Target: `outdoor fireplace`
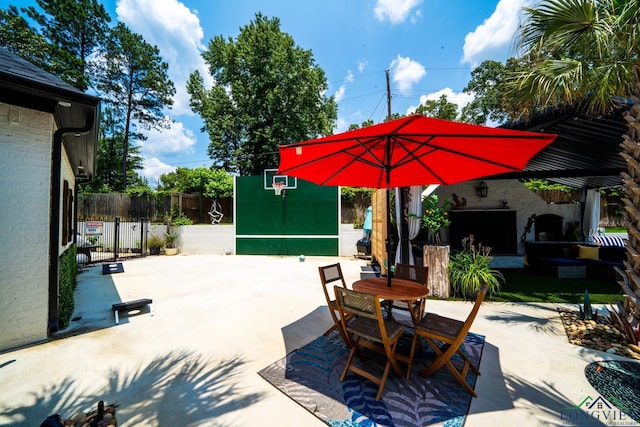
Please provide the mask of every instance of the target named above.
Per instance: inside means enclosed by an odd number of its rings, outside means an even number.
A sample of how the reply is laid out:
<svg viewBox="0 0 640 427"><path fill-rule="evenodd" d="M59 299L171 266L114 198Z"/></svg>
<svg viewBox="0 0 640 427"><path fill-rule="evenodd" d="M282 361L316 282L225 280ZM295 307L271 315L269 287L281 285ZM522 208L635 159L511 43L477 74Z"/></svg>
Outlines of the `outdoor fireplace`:
<svg viewBox="0 0 640 427"><path fill-rule="evenodd" d="M492 247L491 255L512 255L517 253L517 232L516 211L505 209L495 209L493 210L454 210L450 211L451 224L449 228L449 242L452 250L458 250L462 249L462 239L473 233L476 242L482 243L483 245Z"/></svg>

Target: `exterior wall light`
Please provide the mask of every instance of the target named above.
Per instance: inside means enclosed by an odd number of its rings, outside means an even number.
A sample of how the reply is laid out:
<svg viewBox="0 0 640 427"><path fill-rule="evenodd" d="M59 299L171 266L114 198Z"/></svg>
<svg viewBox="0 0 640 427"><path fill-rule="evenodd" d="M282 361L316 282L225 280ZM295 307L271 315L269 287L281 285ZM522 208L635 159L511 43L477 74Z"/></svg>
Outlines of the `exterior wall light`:
<svg viewBox="0 0 640 427"><path fill-rule="evenodd" d="M479 185L476 187L477 195L480 198L486 198L488 195L488 186L484 181L480 181Z"/></svg>

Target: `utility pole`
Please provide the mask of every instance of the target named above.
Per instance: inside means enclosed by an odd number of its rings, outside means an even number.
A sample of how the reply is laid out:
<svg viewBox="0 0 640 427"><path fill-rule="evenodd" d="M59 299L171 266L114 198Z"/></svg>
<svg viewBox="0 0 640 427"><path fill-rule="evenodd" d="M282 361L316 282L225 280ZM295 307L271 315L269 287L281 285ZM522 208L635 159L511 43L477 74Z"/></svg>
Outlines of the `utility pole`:
<svg viewBox="0 0 640 427"><path fill-rule="evenodd" d="M400 251L400 262L404 264L409 264L409 252L411 249L411 244L409 238L408 222L405 216L405 207L408 202L408 188L404 187L397 187L396 190L400 196L395 200L399 200L400 205L399 214L397 220L400 225L398 232L399 234L399 244L397 247L396 251ZM390 87L389 70L386 70L387 106L387 119L389 122L392 118L391 107L391 96ZM388 260L390 267L395 264L395 260ZM390 215L389 210L386 214ZM390 230L387 230L388 235Z"/></svg>
<svg viewBox="0 0 640 427"><path fill-rule="evenodd" d="M387 120L390 121L392 116L391 109L391 100L390 85L389 74L389 70L385 70L386 78L387 100Z"/></svg>

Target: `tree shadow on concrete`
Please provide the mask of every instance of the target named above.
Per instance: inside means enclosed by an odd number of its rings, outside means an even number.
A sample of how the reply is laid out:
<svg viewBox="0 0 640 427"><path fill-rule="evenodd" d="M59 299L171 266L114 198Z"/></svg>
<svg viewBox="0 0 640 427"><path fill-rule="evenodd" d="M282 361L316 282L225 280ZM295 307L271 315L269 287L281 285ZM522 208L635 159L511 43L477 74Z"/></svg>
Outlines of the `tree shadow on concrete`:
<svg viewBox="0 0 640 427"><path fill-rule="evenodd" d="M573 401L557 390L552 383L545 381L542 386L532 384L525 380L516 376L505 377L506 384L511 391L511 394L523 403L521 407L529 406L538 410L542 410L545 418L543 422L547 422L551 425L561 425L602 426L606 425L596 418L591 416L585 411L577 406L582 402Z"/></svg>
<svg viewBox="0 0 640 427"><path fill-rule="evenodd" d="M106 386L98 392L76 386L74 378L69 377L58 383L46 385L40 390L32 393L34 403L15 407L0 403L0 413L10 421L7 425L19 427L30 427L40 424L47 416L57 413L67 419L79 412L88 412L95 409L98 401L117 404L117 419L121 425L137 425L143 423L151 425L168 425L195 426L207 421L214 425L225 425L213 420L222 415L243 408L259 401L263 395L259 393L246 393L239 387L237 378L242 372L245 362L241 357L217 361L189 351L177 351L156 357L149 364L127 371L112 369L108 371ZM97 373L83 375L101 375Z"/></svg>
<svg viewBox="0 0 640 427"><path fill-rule="evenodd" d="M577 406L582 402L572 400L557 389L551 381L544 381L540 384L533 384L525 379L516 375L505 375L500 364L500 350L492 344L485 342L482 359L481 368L482 375L478 379L475 389L479 397L473 400L468 415L476 414L505 411L504 421L508 422L510 416L508 412L516 407L525 411L530 408L531 425L570 425L598 426L605 425L596 419L591 420L587 413Z"/></svg>
<svg viewBox="0 0 640 427"><path fill-rule="evenodd" d="M505 325L512 324L528 324L531 329L540 332L548 334L557 334L564 331L557 328L561 326L560 315L556 307L543 304L530 303L528 304L516 304L519 306L533 306L538 310L542 310L553 313L553 317L546 317L534 316L516 312L505 309L499 314L483 316L486 319L495 322L504 323Z"/></svg>

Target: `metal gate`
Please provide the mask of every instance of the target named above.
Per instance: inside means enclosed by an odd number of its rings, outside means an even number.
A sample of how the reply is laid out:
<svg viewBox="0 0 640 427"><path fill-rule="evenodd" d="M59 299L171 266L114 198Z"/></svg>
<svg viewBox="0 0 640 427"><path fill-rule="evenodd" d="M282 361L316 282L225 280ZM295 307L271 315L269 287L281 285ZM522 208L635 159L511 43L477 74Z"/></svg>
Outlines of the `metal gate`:
<svg viewBox="0 0 640 427"><path fill-rule="evenodd" d="M111 221L78 221L77 226L77 244L78 262L82 264L94 264L106 262L113 262L125 259L143 257L147 255L148 251L147 239L149 228L149 218L142 218L129 221L123 221L119 218L115 218Z"/></svg>

